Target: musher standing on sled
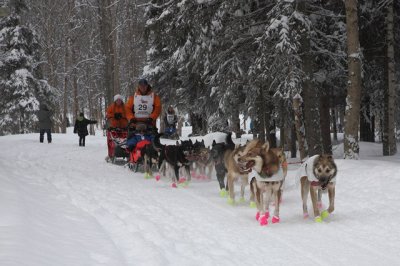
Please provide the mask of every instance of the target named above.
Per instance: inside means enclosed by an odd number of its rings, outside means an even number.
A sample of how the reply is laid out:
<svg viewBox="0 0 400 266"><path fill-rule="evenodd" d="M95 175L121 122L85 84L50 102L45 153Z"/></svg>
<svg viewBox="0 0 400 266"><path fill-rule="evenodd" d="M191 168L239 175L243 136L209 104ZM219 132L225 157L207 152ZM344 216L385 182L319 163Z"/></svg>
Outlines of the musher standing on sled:
<svg viewBox="0 0 400 266"><path fill-rule="evenodd" d="M151 143L152 138L155 137L148 131L156 129L156 121L161 112L161 102L159 96L153 92L151 87L145 79L139 79L139 85L133 96L129 97L125 107L130 126L133 124L136 130L136 134L129 136L127 142L128 148L131 152L130 163L137 163L140 157L140 150L147 144ZM150 174L146 172L145 174L145 178L151 178Z"/></svg>
<svg viewBox="0 0 400 266"><path fill-rule="evenodd" d="M156 127L156 121L159 116L161 112L161 102L159 96L153 92L151 87L148 83L146 79L139 79L139 85L136 91L133 96L130 96L125 106L127 119L133 124L135 124L138 122L144 122L148 126Z"/></svg>

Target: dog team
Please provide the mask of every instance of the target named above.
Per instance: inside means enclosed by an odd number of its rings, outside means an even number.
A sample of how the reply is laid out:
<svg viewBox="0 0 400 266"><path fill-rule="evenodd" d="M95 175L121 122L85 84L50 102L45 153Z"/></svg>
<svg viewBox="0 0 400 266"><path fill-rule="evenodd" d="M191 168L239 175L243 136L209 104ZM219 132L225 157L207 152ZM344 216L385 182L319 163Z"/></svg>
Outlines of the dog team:
<svg viewBox="0 0 400 266"><path fill-rule="evenodd" d="M220 196L228 196L228 203L235 204L235 182L240 181L241 188L239 202L244 202L245 187L250 184L250 205L257 208L256 218L261 226L267 225L270 218L272 223L279 223L280 219L279 214L280 204L282 199L283 187L288 169L288 164L282 148L270 148L269 143L258 140L249 141L244 145L235 145L229 133L225 142L219 143L213 142L210 148L206 148L203 140L194 142L190 140L178 142L174 145L163 145L160 141L160 135L156 136L153 142L153 148L159 156L150 156L143 154L146 174L152 169L151 164L157 162L160 175L156 176L156 180L167 176L167 171L171 172L172 187L176 187L181 184L186 186L192 175L201 178L210 177L213 168L215 168L216 174L220 189ZM303 162L298 171L296 179L301 185L301 196L303 204L303 217L308 219L308 210L307 205L308 197L310 193L314 216L314 221L321 222L334 211L335 186L337 167L332 156L323 154L313 156ZM322 192L327 190L329 198L329 205L326 210L322 210L321 196ZM270 215L270 205L275 205L272 217Z"/></svg>

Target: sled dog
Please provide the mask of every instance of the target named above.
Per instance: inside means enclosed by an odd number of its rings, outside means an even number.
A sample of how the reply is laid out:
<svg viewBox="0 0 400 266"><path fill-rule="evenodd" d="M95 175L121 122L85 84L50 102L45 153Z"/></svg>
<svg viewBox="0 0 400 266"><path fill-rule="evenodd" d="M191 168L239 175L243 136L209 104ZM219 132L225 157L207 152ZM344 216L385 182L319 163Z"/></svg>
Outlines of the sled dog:
<svg viewBox="0 0 400 266"><path fill-rule="evenodd" d="M254 196L257 208L256 218L262 226L267 225L269 216L269 205L273 200L275 203L274 215L272 218L272 223L278 223L280 220L279 216L280 200L282 185L286 176L287 169L283 170L282 163L284 160L282 157L282 151L279 149L269 149L269 142L263 144L261 148L251 151L240 159L248 168L252 168L252 170L249 174L251 192ZM281 159L279 158L279 154L281 155Z"/></svg>
<svg viewBox="0 0 400 266"><path fill-rule="evenodd" d="M314 215L316 222L320 222L331 214L334 210L335 186L337 171L337 167L332 156L330 155L316 155L311 157L301 165L297 178L300 178L301 188L301 195L303 203L303 212L304 218L308 217L307 201L309 192L310 192ZM327 189L328 190L329 200L329 205L328 209L321 212L318 206L318 193L319 189L323 191Z"/></svg>

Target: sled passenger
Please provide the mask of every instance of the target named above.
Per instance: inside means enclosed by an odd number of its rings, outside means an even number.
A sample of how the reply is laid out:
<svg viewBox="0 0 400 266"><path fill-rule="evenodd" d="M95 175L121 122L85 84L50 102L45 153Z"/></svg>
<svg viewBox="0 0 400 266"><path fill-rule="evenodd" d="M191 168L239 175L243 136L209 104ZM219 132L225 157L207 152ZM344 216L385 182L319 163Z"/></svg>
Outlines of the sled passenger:
<svg viewBox="0 0 400 266"><path fill-rule="evenodd" d="M114 96L114 101L107 109L106 119L107 119L108 126L114 128L118 128L122 129L127 127L128 121L126 115L125 104L124 106L123 97L118 94Z"/></svg>

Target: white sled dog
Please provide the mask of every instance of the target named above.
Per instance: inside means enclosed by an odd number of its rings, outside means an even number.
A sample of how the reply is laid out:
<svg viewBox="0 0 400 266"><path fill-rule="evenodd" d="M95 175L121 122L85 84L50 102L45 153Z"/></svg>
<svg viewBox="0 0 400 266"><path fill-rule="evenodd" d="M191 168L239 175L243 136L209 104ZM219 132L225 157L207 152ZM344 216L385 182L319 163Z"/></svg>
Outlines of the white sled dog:
<svg viewBox="0 0 400 266"><path fill-rule="evenodd" d="M335 187L337 171L337 167L332 156L330 155L314 155L302 164L297 176L300 180L301 186L301 195L303 203L303 214L304 218L308 218L308 211L307 206L308 194L310 191L314 215L316 222L322 222L322 220L328 217L334 210ZM328 188L329 201L329 205L328 209L321 212L318 203L318 198L321 199L321 190L324 191Z"/></svg>

